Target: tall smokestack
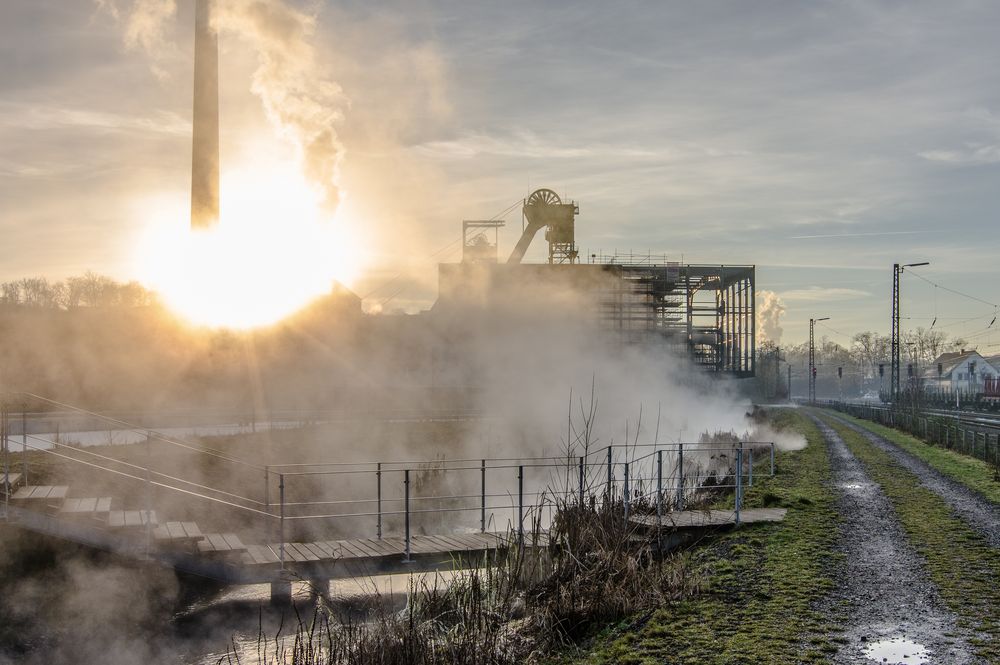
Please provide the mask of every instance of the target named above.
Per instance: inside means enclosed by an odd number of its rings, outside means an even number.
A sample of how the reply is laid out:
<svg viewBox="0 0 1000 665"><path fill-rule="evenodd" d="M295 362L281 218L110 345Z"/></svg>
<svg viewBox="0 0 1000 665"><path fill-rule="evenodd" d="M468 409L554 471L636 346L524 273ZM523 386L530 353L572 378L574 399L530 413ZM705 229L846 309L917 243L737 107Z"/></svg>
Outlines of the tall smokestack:
<svg viewBox="0 0 1000 665"><path fill-rule="evenodd" d="M191 229L205 229L215 224L219 216L219 107L218 62L218 42L217 35L210 25L211 0L196 0L193 122L191 209Z"/></svg>

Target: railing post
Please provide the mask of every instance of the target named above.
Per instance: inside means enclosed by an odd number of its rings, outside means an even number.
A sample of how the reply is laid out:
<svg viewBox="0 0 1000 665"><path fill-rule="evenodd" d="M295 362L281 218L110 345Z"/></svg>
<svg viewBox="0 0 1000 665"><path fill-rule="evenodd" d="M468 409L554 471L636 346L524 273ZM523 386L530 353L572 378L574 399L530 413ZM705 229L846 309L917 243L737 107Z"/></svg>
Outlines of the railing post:
<svg viewBox="0 0 1000 665"><path fill-rule="evenodd" d="M748 452L749 457L748 464L748 485L752 487L753 485L753 449L751 448Z"/></svg>
<svg viewBox="0 0 1000 665"><path fill-rule="evenodd" d="M657 500L656 504L657 516L657 526L659 527L662 521L663 495L662 477L663 459L663 451L658 449L657 454ZM659 538L659 533L657 537Z"/></svg>
<svg viewBox="0 0 1000 665"><path fill-rule="evenodd" d="M740 523L740 515L742 499L742 475L743 453L742 443L737 450L737 461L736 463L738 471L736 475L735 502L735 523L738 527Z"/></svg>
<svg viewBox="0 0 1000 665"><path fill-rule="evenodd" d="M10 493L9 472L9 458L8 435L7 429L8 423L8 412L6 406L0 406L0 449L2 447L4 471L4 482L3 486L4 494L4 519L9 521L9 497Z"/></svg>
<svg viewBox="0 0 1000 665"><path fill-rule="evenodd" d="M279 499L280 503L279 524L279 542L280 564L282 570L284 570L285 564L285 528L284 524L285 520L285 490L284 475L282 472L279 476Z"/></svg>
<svg viewBox="0 0 1000 665"><path fill-rule="evenodd" d="M624 482L623 493L624 515L627 522L629 514L629 501L630 497L629 478L629 463L627 460L624 464Z"/></svg>
<svg viewBox="0 0 1000 665"><path fill-rule="evenodd" d="M485 534L486 528L486 460L482 458L481 463L481 517L481 532Z"/></svg>
<svg viewBox="0 0 1000 665"><path fill-rule="evenodd" d="M770 475L772 478L775 474L775 443L771 441L770 446Z"/></svg>
<svg viewBox="0 0 1000 665"><path fill-rule="evenodd" d="M404 505L405 521L404 525L405 529L405 555L404 562L411 562L411 545L410 522L410 469L404 470Z"/></svg>
<svg viewBox="0 0 1000 665"><path fill-rule="evenodd" d="M580 455L578 465L579 463L579 485L578 490L580 507L582 508L584 504L585 471L585 458Z"/></svg>
<svg viewBox="0 0 1000 665"><path fill-rule="evenodd" d="M22 428L22 485L25 486L29 485L27 446L26 419L26 404L22 404L22 416L21 420Z"/></svg>
<svg viewBox="0 0 1000 665"><path fill-rule="evenodd" d="M519 546L523 548L524 544L523 523L523 480L524 476L523 469L524 469L523 465L518 465L518 528Z"/></svg>
<svg viewBox="0 0 1000 665"><path fill-rule="evenodd" d="M682 511L684 508L684 468L683 443L678 443L678 478L676 502L678 511Z"/></svg>
<svg viewBox="0 0 1000 665"><path fill-rule="evenodd" d="M266 464L264 471L264 486L263 484L264 491L263 491L265 510L270 513L269 488L269 476L270 466Z"/></svg>
<svg viewBox="0 0 1000 665"><path fill-rule="evenodd" d="M612 448L609 444L607 448L607 498L610 503L613 494L612 489L613 476L612 463Z"/></svg>
<svg viewBox="0 0 1000 665"><path fill-rule="evenodd" d="M383 536L382 494L382 463L378 461L376 473L377 487L377 537L380 541Z"/></svg>

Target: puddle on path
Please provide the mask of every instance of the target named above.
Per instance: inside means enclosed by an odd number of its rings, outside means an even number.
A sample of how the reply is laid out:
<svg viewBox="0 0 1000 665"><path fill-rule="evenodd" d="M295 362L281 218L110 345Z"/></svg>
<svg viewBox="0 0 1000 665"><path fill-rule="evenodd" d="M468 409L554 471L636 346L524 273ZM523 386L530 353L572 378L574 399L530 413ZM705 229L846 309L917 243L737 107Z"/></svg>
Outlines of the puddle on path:
<svg viewBox="0 0 1000 665"><path fill-rule="evenodd" d="M871 643L865 650L866 657L873 661L890 665L897 665L902 664L909 665L930 663L929 655L925 647L915 642L902 638L892 638Z"/></svg>

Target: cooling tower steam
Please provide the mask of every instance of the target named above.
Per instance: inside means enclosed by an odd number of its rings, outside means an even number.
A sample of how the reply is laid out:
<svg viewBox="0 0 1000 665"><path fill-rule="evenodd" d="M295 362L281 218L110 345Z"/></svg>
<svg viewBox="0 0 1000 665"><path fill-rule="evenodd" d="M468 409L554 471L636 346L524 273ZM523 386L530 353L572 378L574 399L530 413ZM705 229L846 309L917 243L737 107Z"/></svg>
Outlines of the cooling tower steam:
<svg viewBox="0 0 1000 665"><path fill-rule="evenodd" d="M785 312L785 307L781 299L775 292L767 290L761 290L756 293L757 305L757 328L762 342L769 341L779 345L783 333L783 329L780 324Z"/></svg>

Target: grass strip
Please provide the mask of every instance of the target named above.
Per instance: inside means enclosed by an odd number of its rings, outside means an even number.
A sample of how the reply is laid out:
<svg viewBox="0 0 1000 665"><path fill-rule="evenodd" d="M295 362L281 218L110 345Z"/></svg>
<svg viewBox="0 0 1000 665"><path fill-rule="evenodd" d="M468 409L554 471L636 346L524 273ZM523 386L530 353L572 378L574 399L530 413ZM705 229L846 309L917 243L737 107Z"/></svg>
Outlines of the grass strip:
<svg viewBox="0 0 1000 665"><path fill-rule="evenodd" d="M879 449L857 432L825 415L824 419L838 432L854 455L862 462L870 477L879 484L892 503L912 544L925 560L928 572L949 609L958 617L960 626L972 630L976 636L970 643L986 662L1000 662L1000 585L995 584L1000 577L1000 554L960 518L954 516L948 504L934 492L921 486L917 477L897 464L890 455Z"/></svg>
<svg viewBox="0 0 1000 665"><path fill-rule="evenodd" d="M925 442L911 435L898 430L838 412L838 416L885 438L916 457L944 475L977 492L993 503L1000 504L1000 483L997 479L996 471L992 465L964 454Z"/></svg>
<svg viewBox="0 0 1000 665"><path fill-rule="evenodd" d="M775 478L758 478L746 493L746 507L788 507L785 522L759 525L727 532L691 552L692 562L706 580L701 593L690 599L674 602L653 612L609 628L596 638L589 654L576 660L591 663L783 663L826 662L838 646L828 636L838 628L829 619L815 610L815 601L834 585L829 576L836 558L837 516L830 481L830 466L824 439L816 426L798 411L783 409L772 412L772 419L778 427L794 428L806 437L808 444L803 450L777 453Z"/></svg>

